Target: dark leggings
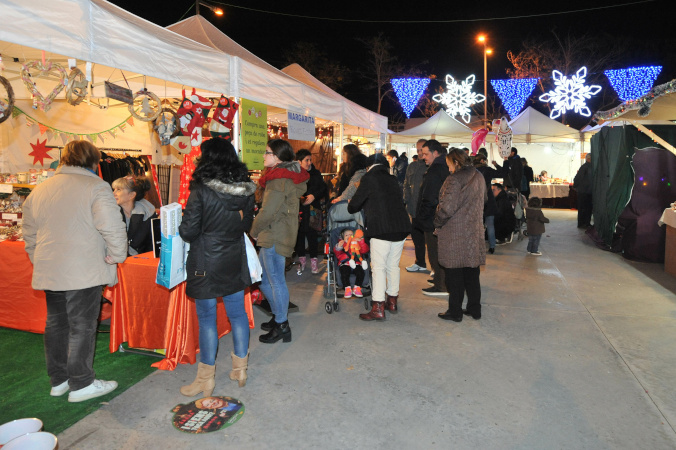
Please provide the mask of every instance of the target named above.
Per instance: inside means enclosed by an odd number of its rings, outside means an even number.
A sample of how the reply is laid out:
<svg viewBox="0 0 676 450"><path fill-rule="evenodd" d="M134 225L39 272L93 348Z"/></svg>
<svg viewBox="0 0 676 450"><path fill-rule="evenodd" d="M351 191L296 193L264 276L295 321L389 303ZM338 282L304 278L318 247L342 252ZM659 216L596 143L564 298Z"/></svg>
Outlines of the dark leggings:
<svg viewBox="0 0 676 450"><path fill-rule="evenodd" d="M317 231L313 229L308 227L308 231L301 231L302 224L298 232L296 245L295 246L295 251L297 256L302 257L306 255L305 241L307 236L308 248L308 253L311 258L317 258L318 254L318 235Z"/></svg>
<svg viewBox="0 0 676 450"><path fill-rule="evenodd" d="M447 289L449 293L449 311L452 316L457 317L462 317L462 304L466 292L468 297L467 306L468 313L476 315L481 313L481 306L480 302L481 298L480 273L479 267L473 268L464 267L466 268L445 268L444 270Z"/></svg>
<svg viewBox="0 0 676 450"><path fill-rule="evenodd" d="M356 278L355 281L355 286L362 286L364 280L365 274L364 270L361 265L358 264L353 270L349 265L341 265L339 268L342 283L344 287L350 286L350 276L353 272Z"/></svg>

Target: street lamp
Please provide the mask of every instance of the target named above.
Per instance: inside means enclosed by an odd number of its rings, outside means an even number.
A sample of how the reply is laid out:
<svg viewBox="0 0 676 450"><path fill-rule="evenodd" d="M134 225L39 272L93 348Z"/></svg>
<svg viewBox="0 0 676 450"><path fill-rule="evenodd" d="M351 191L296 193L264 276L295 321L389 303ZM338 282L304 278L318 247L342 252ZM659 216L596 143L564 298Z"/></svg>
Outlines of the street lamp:
<svg viewBox="0 0 676 450"><path fill-rule="evenodd" d="M487 103L488 99L487 94L487 55L492 54L492 49L486 47L487 37L482 34L477 37L478 42L483 43L483 47L484 47L483 51L484 69L484 128L488 129L487 128L488 121L487 120Z"/></svg>
<svg viewBox="0 0 676 450"><path fill-rule="evenodd" d="M215 15L220 16L224 15L224 13L222 9L218 7L211 5L210 5L205 2L197 0L195 4L196 8L196 15L199 16L200 14L200 5L205 7L211 10Z"/></svg>

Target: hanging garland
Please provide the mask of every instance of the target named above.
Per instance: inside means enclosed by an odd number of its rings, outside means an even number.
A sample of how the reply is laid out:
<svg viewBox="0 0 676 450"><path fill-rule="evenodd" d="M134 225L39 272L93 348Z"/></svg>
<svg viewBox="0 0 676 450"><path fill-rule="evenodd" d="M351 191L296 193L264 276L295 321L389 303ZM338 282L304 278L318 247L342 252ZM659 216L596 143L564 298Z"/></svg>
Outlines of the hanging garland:
<svg viewBox="0 0 676 450"><path fill-rule="evenodd" d="M631 110L638 110L638 117L647 117L650 113L652 105L655 99L662 96L676 92L676 80L671 80L673 81L652 88L649 93L635 100L625 102L618 106L608 111L598 112L593 117L598 120L612 120Z"/></svg>
<svg viewBox="0 0 676 450"><path fill-rule="evenodd" d="M33 97L33 108L36 109L39 107L46 112L51 108L51 103L55 98L64 88L68 83L68 77L64 68L58 64L50 62L44 63L38 60L34 60L23 65L20 74L23 82ZM49 95L45 97L40 93L32 79L31 69L36 69L39 73L38 77L46 77L50 75L56 76L59 80Z"/></svg>
<svg viewBox="0 0 676 450"><path fill-rule="evenodd" d="M120 123L106 130L92 133L74 133L58 129L45 124L32 117L15 105L12 112L13 119L23 113L26 117L26 125L29 126L38 125L40 130L41 135L48 131L51 132L57 136L62 135L68 138L76 138L88 137L95 142L97 138L104 142L103 135L107 133L115 139L118 130L124 132L127 125L134 126L133 118L130 116Z"/></svg>
<svg viewBox="0 0 676 450"><path fill-rule="evenodd" d="M4 96L0 95L0 123L5 121L13 114L14 102L15 101L12 87L8 80L0 75L0 84L5 90L7 94L7 102L3 101Z"/></svg>

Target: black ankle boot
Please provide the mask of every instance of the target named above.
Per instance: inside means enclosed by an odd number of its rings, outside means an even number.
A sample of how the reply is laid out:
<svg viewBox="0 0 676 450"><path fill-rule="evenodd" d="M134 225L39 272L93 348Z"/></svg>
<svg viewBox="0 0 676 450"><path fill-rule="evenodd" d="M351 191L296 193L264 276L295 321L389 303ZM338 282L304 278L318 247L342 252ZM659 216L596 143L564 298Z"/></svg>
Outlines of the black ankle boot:
<svg viewBox="0 0 676 450"><path fill-rule="evenodd" d="M274 314L273 314L271 319L267 322L262 323L260 327L261 329L265 331L269 331L273 329L276 322L275 323L275 318Z"/></svg>
<svg viewBox="0 0 676 450"><path fill-rule="evenodd" d="M283 342L290 342L292 337L291 331L288 320L282 323L276 323L273 329L268 333L264 335L259 335L259 341L263 343L271 344L283 339Z"/></svg>

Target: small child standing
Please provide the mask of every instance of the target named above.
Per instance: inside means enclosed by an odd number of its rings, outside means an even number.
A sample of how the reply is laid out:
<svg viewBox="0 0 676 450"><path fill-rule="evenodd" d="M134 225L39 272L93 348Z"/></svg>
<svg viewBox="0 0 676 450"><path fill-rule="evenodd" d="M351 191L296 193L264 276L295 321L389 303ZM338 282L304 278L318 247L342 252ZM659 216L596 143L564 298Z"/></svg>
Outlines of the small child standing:
<svg viewBox="0 0 676 450"><path fill-rule="evenodd" d="M526 211L528 240L527 252L532 255L536 256L540 256L543 254L538 250L541 237L545 230L544 223L549 223L549 219L545 217L541 210L542 200L537 197L531 197L528 201Z"/></svg>
<svg viewBox="0 0 676 450"><path fill-rule="evenodd" d="M369 251L369 247L363 239L363 233L360 229L355 232L350 228L346 228L341 233L341 239L336 245L334 249L334 253L337 259L342 283L345 289L344 298L346 299L351 298L353 294L357 297L363 297L361 286L362 286L365 276L365 271L368 266L365 259L365 255ZM353 289L350 283L350 275L355 273L355 284Z"/></svg>

